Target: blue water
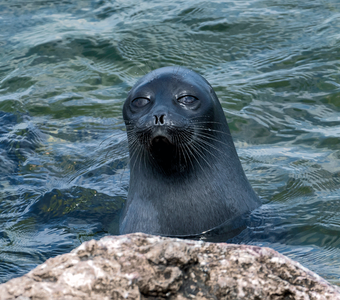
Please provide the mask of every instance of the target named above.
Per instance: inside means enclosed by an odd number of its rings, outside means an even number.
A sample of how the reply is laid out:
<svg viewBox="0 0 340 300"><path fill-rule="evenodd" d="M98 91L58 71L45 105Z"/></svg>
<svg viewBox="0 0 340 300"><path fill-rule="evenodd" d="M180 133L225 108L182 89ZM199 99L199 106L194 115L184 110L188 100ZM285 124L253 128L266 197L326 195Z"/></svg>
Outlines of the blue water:
<svg viewBox="0 0 340 300"><path fill-rule="evenodd" d="M50 257L68 252L84 241L110 234L117 234L119 213L127 195L129 176L127 144L121 110L126 94L138 78L153 69L169 65L179 65L191 68L205 77L213 86L223 106L243 166L250 182L263 201L263 205L251 215L246 229L228 241L270 247L298 261L334 284L340 284L340 2L315 0L306 2L281 0L221 1L192 1L175 0L168 4L162 1L14 1L0 1L0 282L22 275Z"/></svg>

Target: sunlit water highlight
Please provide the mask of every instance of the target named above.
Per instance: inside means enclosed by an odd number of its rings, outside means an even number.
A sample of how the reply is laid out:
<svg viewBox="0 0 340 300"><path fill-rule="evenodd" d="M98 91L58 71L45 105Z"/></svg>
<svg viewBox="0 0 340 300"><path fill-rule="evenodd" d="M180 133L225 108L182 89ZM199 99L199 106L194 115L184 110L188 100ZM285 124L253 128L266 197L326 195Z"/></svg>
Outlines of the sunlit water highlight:
<svg viewBox="0 0 340 300"><path fill-rule="evenodd" d="M121 108L128 91L138 78L152 69L169 65L180 65L191 68L205 77L213 86L224 108L240 158L248 178L264 204L250 216L247 228L229 241L270 247L296 260L333 283L340 285L340 62L340 5L339 1L201 1L174 0L169 5L162 1L35 1L0 1L0 189L0 282L22 275L49 258L69 251L84 241L118 233L117 220L127 194L129 175L127 146Z"/></svg>

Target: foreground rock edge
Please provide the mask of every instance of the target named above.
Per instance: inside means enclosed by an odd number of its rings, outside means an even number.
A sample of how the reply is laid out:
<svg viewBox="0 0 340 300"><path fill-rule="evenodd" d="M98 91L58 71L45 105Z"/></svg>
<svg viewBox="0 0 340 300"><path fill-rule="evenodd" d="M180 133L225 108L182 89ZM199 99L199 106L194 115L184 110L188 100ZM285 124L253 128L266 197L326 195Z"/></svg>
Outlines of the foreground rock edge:
<svg viewBox="0 0 340 300"><path fill-rule="evenodd" d="M86 242L71 252L49 259L27 274L0 285L0 299L149 299L303 299L340 299L340 288L332 285L316 274L292 260L269 248L254 246L184 240L136 233L122 236L108 236L97 241L93 240Z"/></svg>

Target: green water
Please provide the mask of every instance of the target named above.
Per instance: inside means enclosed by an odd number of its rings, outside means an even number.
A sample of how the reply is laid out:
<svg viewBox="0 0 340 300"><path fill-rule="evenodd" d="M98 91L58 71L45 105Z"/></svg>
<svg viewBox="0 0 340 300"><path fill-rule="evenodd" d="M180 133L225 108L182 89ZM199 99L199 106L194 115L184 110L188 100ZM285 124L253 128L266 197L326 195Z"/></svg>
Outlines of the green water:
<svg viewBox="0 0 340 300"><path fill-rule="evenodd" d="M263 201L262 207L253 213L248 228L229 241L271 247L301 263L333 283L340 284L340 1L311 1L192 1L174 0L169 4L164 1L0 1L0 223L0 282L22 275L50 257L68 252L84 241L116 233L119 211L127 195L129 172L127 146L121 111L126 94L138 78L153 69L169 65L179 65L190 68L204 76L214 88L223 106L243 166L250 182Z"/></svg>

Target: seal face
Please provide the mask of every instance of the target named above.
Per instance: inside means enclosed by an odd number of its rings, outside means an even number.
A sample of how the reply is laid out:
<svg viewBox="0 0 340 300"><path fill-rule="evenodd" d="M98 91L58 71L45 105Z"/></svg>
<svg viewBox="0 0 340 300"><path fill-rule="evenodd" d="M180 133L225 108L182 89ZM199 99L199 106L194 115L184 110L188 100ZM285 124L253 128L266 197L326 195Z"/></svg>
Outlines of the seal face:
<svg viewBox="0 0 340 300"><path fill-rule="evenodd" d="M220 225L226 221L250 211L259 206L260 202L250 185L245 175L235 149L226 119L219 101L210 84L201 76L189 69L175 66L155 70L141 78L130 91L123 107L123 114L128 136L130 160L130 185L127 200L120 221L120 233L124 234L139 231L152 234L171 235L185 235L198 234Z"/></svg>

